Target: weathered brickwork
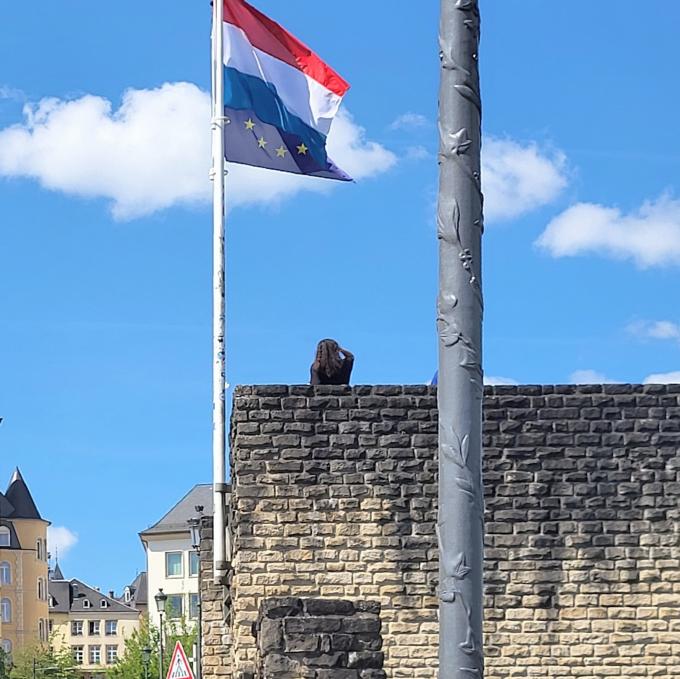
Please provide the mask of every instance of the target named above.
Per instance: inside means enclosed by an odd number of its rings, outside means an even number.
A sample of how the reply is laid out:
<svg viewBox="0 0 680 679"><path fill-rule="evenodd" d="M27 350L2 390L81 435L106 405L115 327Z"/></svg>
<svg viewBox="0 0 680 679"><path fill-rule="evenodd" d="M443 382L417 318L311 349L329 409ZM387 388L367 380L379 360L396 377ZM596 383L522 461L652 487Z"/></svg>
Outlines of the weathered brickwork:
<svg viewBox="0 0 680 679"><path fill-rule="evenodd" d="M485 477L487 516L486 533L486 651L490 677L651 677L678 679L680 669L680 386L605 385L591 386L497 388L489 391L485 403Z"/></svg>
<svg viewBox="0 0 680 679"><path fill-rule="evenodd" d="M486 679L513 677L680 677L680 386L601 385L597 386L532 386L487 388L485 399L486 589ZM373 600L380 603L386 676L435 678L437 629L436 470L436 392L434 387L350 387L257 386L236 389L231 429L233 558L231 601L234 669L255 666L257 656L252 627L264 598L287 596Z"/></svg>
<svg viewBox="0 0 680 679"><path fill-rule="evenodd" d="M436 398L429 387L274 387L241 387L235 392L232 419L232 482L234 658L236 668L254 661L255 647L251 631L261 599L284 595L373 600L381 602L386 672L395 677L435 671L433 652L437 629L435 595L437 560L434 538L436 487Z"/></svg>
<svg viewBox="0 0 680 679"><path fill-rule="evenodd" d="M201 521L200 544L200 581L202 649L201 668L203 677L220 679L233 676L232 667L232 645L229 603L230 588L214 584L213 571L213 517L203 517Z"/></svg>
<svg viewBox="0 0 680 679"><path fill-rule="evenodd" d="M380 605L376 602L287 597L266 599L261 603L255 633L258 655L257 659L258 677L262 679L386 679L383 664L380 611Z"/></svg>

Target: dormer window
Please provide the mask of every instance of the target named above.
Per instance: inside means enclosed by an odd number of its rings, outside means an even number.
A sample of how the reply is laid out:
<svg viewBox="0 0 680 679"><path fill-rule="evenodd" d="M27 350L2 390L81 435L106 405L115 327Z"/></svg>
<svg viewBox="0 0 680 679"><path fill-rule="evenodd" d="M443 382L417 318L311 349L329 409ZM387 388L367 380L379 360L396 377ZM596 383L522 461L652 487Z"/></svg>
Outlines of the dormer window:
<svg viewBox="0 0 680 679"><path fill-rule="evenodd" d="M108 607L108 603L107 600L103 599L101 599L100 604L100 608L106 608Z"/></svg>
<svg viewBox="0 0 680 679"><path fill-rule="evenodd" d="M131 601L132 597L131 591L129 587L126 587L124 591L124 601L127 603Z"/></svg>
<svg viewBox="0 0 680 679"><path fill-rule="evenodd" d="M90 608L91 606L90 601L87 599L83 599L83 608Z"/></svg>

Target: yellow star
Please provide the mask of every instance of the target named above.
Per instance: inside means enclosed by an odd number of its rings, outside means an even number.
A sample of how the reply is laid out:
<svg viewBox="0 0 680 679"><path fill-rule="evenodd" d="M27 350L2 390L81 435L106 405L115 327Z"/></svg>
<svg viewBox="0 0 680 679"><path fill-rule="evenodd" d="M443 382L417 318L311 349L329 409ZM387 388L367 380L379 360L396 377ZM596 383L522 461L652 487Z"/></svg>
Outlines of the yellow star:
<svg viewBox="0 0 680 679"><path fill-rule="evenodd" d="M281 158L285 157L285 155L287 151L287 150L282 144L282 146L276 149L276 151L277 157L281 157Z"/></svg>
<svg viewBox="0 0 680 679"><path fill-rule="evenodd" d="M253 130L255 126L255 124L250 117L244 124L246 129L249 130Z"/></svg>
<svg viewBox="0 0 680 679"><path fill-rule="evenodd" d="M264 137L260 137L257 141L258 145L258 147L264 149L268 142L266 141L265 141Z"/></svg>
<svg viewBox="0 0 680 679"><path fill-rule="evenodd" d="M299 155L306 155L308 150L308 146L307 148L304 142L300 144L302 145L297 146L297 150Z"/></svg>

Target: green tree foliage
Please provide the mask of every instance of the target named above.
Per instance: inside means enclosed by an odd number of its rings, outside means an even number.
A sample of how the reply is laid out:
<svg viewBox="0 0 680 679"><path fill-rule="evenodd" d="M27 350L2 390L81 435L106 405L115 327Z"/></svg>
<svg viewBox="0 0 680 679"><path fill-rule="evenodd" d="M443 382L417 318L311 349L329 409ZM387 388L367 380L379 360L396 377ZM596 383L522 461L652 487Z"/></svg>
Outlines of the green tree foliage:
<svg viewBox="0 0 680 679"><path fill-rule="evenodd" d="M1 647L0 650L0 679L9 679L9 674L11 666L10 663L9 658L5 652Z"/></svg>
<svg viewBox="0 0 680 679"><path fill-rule="evenodd" d="M78 679L78 673L76 664L69 649L56 650L53 644L45 645L28 646L12 654L11 670L9 672L9 679L36 679Z"/></svg>
<svg viewBox="0 0 680 679"><path fill-rule="evenodd" d="M126 639L124 651L119 657L116 663L107 671L108 679L145 679L145 669L143 649L147 648L151 650L148 668L148 679L157 679L159 675L159 642L160 634L159 630L145 619L138 630L136 630ZM180 641L187 655L191 656L193 652L193 646L196 640L196 631L187 626L185 619L164 624L163 659L164 676L167 672L176 641Z"/></svg>

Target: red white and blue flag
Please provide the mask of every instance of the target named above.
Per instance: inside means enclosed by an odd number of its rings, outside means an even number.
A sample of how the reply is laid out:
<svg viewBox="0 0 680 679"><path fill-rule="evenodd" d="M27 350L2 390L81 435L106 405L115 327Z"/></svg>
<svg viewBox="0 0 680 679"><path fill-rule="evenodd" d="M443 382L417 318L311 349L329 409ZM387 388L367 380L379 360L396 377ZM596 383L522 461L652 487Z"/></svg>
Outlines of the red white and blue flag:
<svg viewBox="0 0 680 679"><path fill-rule="evenodd" d="M347 181L352 180L327 157L326 144L332 121L349 86L347 82L307 47L282 27L242 0L224 0L224 105L226 118L229 122L225 130L225 158L231 162L301 174Z"/></svg>

